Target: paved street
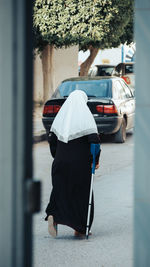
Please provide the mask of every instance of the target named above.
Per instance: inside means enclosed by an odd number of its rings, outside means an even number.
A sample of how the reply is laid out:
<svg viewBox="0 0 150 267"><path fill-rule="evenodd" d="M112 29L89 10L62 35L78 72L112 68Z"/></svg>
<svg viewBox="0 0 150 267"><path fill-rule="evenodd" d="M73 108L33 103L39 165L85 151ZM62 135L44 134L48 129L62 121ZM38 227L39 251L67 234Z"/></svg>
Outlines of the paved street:
<svg viewBox="0 0 150 267"><path fill-rule="evenodd" d="M34 177L41 180L43 185L42 192L42 211L38 214L34 216L34 246L33 250L34 258L34 267L105 267L131 267L133 259L132 252L132 238L133 184L133 145L134 139L132 135L128 135L127 140L125 144L119 144L111 143L111 139L103 140L102 147L102 152L100 162L100 168L96 173L94 181L95 209L95 216L92 231L92 235L87 242L87 240L78 240L73 237L73 229L63 226L58 226L58 237L54 239L50 237L47 231L47 224L44 220L45 215L44 210L48 201L51 188L50 170L51 168L52 159L49 152L49 148L47 143L43 142L34 145Z"/></svg>

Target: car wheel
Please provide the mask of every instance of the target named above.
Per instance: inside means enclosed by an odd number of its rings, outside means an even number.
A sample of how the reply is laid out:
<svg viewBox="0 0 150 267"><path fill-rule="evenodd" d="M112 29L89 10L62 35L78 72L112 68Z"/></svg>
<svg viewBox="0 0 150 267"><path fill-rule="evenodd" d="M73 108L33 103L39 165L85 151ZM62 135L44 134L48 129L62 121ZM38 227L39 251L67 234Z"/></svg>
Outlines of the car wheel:
<svg viewBox="0 0 150 267"><path fill-rule="evenodd" d="M123 117L122 123L118 132L116 133L115 134L115 142L118 143L124 143L126 140L126 122L124 118Z"/></svg>

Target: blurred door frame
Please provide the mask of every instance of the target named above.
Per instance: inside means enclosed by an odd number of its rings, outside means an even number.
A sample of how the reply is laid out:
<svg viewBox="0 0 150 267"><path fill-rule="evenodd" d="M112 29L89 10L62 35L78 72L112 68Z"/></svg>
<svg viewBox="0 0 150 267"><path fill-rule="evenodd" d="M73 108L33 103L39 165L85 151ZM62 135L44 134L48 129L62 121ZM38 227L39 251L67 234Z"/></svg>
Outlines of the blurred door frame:
<svg viewBox="0 0 150 267"><path fill-rule="evenodd" d="M32 213L40 207L34 206L34 196L33 191L36 191L32 177L32 107L33 103L32 68L32 10L33 2L30 0L7 0L1 1L0 16L0 30L1 34L0 43L0 64L1 68L0 75L0 160L0 223L0 267L28 267L32 266Z"/></svg>

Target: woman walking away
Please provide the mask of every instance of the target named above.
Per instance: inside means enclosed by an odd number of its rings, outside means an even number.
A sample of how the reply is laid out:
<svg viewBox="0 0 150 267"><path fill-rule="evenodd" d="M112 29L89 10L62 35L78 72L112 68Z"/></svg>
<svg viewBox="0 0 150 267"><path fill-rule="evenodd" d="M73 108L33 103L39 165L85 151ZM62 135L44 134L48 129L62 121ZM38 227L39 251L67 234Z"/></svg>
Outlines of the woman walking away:
<svg viewBox="0 0 150 267"><path fill-rule="evenodd" d="M90 144L100 142L95 121L87 105L87 95L82 90L74 90L69 96L63 105L55 118L51 127L49 140L51 153L54 158L52 166L52 183L53 187L50 198L50 201L46 209L46 216L45 220L48 220L48 227L49 233L53 236L57 236L57 224L62 224L70 227L75 230L75 236L80 236L85 235L86 231L87 216L91 177L91 171L92 157L90 151ZM92 204L90 218L90 229L92 224L94 212L94 201L92 197ZM99 154L96 158L96 168L99 168Z"/></svg>

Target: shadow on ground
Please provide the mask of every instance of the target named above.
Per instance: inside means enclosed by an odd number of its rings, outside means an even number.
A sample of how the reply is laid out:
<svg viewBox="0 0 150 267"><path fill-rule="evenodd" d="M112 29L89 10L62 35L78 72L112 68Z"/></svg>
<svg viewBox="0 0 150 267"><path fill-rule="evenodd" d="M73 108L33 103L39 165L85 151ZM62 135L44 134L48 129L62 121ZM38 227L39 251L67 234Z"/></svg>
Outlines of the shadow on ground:
<svg viewBox="0 0 150 267"><path fill-rule="evenodd" d="M115 141L114 134L107 135L103 134L100 134L100 137L101 143L117 143ZM131 131L127 132L126 137L128 141L133 135L133 130L129 130Z"/></svg>

